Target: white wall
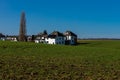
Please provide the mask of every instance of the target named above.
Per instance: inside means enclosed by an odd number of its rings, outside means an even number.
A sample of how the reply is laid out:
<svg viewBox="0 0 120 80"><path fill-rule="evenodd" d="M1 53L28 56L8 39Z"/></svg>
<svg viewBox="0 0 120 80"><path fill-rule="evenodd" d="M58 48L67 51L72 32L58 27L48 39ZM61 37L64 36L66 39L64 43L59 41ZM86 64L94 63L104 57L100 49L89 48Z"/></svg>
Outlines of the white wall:
<svg viewBox="0 0 120 80"><path fill-rule="evenodd" d="M56 44L55 41L55 39L53 38L47 38L49 39L46 38L45 40L47 44Z"/></svg>
<svg viewBox="0 0 120 80"><path fill-rule="evenodd" d="M67 40L70 40L70 44L75 44L75 38L77 37L73 36L66 36Z"/></svg>
<svg viewBox="0 0 120 80"><path fill-rule="evenodd" d="M7 37L6 40L12 41L16 41L14 42L18 41L16 37Z"/></svg>
<svg viewBox="0 0 120 80"><path fill-rule="evenodd" d="M77 37L73 36L69 36L63 37L59 36L55 38L45 38L45 39L44 43L49 44L63 44L64 45L65 44L65 40L69 40L71 45L74 44L75 44L75 38ZM40 43L42 41L40 40L36 40L35 43Z"/></svg>
<svg viewBox="0 0 120 80"><path fill-rule="evenodd" d="M46 39L48 38L45 39L46 43L51 44L65 44L65 38L63 37L58 37L54 38L50 38Z"/></svg>
<svg viewBox="0 0 120 80"><path fill-rule="evenodd" d="M35 43L40 43L40 41L39 40L35 40Z"/></svg>
<svg viewBox="0 0 120 80"><path fill-rule="evenodd" d="M0 38L0 40L5 41L6 38Z"/></svg>

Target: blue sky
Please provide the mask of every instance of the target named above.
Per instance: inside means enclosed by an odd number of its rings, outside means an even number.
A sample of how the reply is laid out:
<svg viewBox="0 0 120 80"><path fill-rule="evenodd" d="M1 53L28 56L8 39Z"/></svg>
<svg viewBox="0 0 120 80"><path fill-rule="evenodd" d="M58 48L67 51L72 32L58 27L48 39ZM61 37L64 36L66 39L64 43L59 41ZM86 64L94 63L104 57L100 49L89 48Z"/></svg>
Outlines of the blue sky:
<svg viewBox="0 0 120 80"><path fill-rule="evenodd" d="M66 30L70 30L77 34L80 38L120 38L120 1L118 0L0 0L0 32L5 33L3 34L18 35L19 33L20 19L20 15L22 11L24 11L26 15L27 34L36 34L44 30L47 30L48 32L49 33L55 30L57 30L61 32L65 32Z"/></svg>

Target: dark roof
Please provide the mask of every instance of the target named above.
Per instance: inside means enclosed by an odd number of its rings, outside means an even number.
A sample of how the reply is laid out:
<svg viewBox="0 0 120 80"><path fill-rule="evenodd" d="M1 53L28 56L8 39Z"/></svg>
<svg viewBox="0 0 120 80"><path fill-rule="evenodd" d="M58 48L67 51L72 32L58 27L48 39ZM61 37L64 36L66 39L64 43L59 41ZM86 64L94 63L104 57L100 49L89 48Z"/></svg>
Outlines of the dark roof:
<svg viewBox="0 0 120 80"><path fill-rule="evenodd" d="M45 37L48 35L46 30L45 30L42 32L38 33L38 36Z"/></svg>
<svg viewBox="0 0 120 80"><path fill-rule="evenodd" d="M4 35L1 33L0 32L0 37L5 37L5 35Z"/></svg>
<svg viewBox="0 0 120 80"><path fill-rule="evenodd" d="M77 35L71 31L67 31L63 34L66 36L73 36L77 37Z"/></svg>
<svg viewBox="0 0 120 80"><path fill-rule="evenodd" d="M17 38L19 36L15 35L8 35L5 37L16 37Z"/></svg>
<svg viewBox="0 0 120 80"><path fill-rule="evenodd" d="M56 38L58 36L54 35L48 35L48 38Z"/></svg>
<svg viewBox="0 0 120 80"><path fill-rule="evenodd" d="M38 37L47 37L49 35L42 33L37 34L39 35L35 35Z"/></svg>
<svg viewBox="0 0 120 80"><path fill-rule="evenodd" d="M60 36L64 37L64 35L58 31L56 31L52 32L49 36L48 34L48 37L53 38L58 37L56 36Z"/></svg>

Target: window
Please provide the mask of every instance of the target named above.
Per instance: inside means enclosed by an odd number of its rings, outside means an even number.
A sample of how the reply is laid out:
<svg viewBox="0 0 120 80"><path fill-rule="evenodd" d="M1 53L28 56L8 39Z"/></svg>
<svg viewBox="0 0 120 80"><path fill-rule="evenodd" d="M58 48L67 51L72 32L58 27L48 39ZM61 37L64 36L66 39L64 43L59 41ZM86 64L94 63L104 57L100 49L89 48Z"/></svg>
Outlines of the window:
<svg viewBox="0 0 120 80"><path fill-rule="evenodd" d="M64 38L61 39L64 40Z"/></svg>
<svg viewBox="0 0 120 80"><path fill-rule="evenodd" d="M73 36L70 37L73 39Z"/></svg>
<svg viewBox="0 0 120 80"><path fill-rule="evenodd" d="M61 37L58 39L61 40Z"/></svg>
<svg viewBox="0 0 120 80"><path fill-rule="evenodd" d="M61 44L61 42L58 43Z"/></svg>
<svg viewBox="0 0 120 80"><path fill-rule="evenodd" d="M71 41L74 42L74 40Z"/></svg>

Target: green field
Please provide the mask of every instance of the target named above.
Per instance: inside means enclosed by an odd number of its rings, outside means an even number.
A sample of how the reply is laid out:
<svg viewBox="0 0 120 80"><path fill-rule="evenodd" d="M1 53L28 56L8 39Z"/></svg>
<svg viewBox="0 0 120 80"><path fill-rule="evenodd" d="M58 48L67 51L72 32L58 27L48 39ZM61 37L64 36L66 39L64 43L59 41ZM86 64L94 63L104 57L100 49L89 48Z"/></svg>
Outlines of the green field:
<svg viewBox="0 0 120 80"><path fill-rule="evenodd" d="M120 41L118 40L95 40L97 41L91 40L81 40L77 46L61 45L54 45L38 44L32 43L26 42L28 43L16 42L8 42L0 41L0 80L120 80Z"/></svg>

